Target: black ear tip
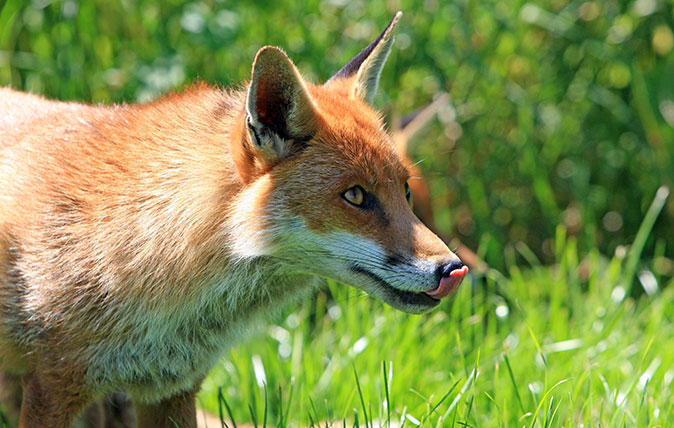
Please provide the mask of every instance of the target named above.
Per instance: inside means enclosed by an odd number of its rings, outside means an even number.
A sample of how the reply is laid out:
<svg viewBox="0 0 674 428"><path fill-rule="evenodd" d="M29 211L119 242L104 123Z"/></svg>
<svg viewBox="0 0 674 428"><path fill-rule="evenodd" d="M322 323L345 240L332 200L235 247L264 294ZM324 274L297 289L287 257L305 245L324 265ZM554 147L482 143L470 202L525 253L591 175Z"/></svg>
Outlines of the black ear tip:
<svg viewBox="0 0 674 428"><path fill-rule="evenodd" d="M388 34L392 32L395 27L402 16L403 15L402 11L398 11L384 30L379 37L379 38L383 38L388 36Z"/></svg>
<svg viewBox="0 0 674 428"><path fill-rule="evenodd" d="M334 75L328 81L339 78L347 78L357 73L361 66L377 46L384 40L390 39L393 30L399 20L402 16L402 12L398 11L394 16L390 22L378 37L358 54L354 57Z"/></svg>

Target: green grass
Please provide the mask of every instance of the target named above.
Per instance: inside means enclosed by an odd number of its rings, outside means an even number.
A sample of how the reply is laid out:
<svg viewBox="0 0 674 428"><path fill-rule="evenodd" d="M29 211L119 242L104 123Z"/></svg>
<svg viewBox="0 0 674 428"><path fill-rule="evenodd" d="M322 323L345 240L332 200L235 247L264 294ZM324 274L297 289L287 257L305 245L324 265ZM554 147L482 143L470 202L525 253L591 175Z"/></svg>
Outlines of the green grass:
<svg viewBox="0 0 674 428"><path fill-rule="evenodd" d="M559 427L580 426L593 427L674 426L674 400L670 399L674 369L674 278L656 278L653 267L637 242L629 249L609 259L594 251L580 258L576 240L559 227L556 234L554 266L541 266L524 245L516 249L530 262L527 268L511 264L506 275L491 269L484 279L465 283L454 298L423 317L402 314L343 285L331 283L328 291L288 311L276 322L262 327L259 334L232 351L207 379L200 397L201 405L217 414L226 399L225 420L279 426L354 426L416 426ZM664 190L655 199L637 240L644 240L667 195ZM635 288L628 280L636 273ZM654 277L658 287L651 286Z"/></svg>
<svg viewBox="0 0 674 428"><path fill-rule="evenodd" d="M201 396L201 405L217 414L217 390L220 386L236 421L251 421L254 413L259 425L265 416L270 426L309 426L327 421L336 426L374 420L367 426L404 422L408 426L481 426L571 427L674 426L670 383L674 377L674 290L672 278L661 281L659 290L635 298L625 295L624 273L626 261L618 258L606 259L593 251L580 261L572 237L557 245L559 263L551 267L510 267L508 278L492 270L483 282L465 283L454 299L424 317L402 314L340 285L331 283L329 290L289 311L283 318L262 328L258 335L232 351L206 381Z"/></svg>

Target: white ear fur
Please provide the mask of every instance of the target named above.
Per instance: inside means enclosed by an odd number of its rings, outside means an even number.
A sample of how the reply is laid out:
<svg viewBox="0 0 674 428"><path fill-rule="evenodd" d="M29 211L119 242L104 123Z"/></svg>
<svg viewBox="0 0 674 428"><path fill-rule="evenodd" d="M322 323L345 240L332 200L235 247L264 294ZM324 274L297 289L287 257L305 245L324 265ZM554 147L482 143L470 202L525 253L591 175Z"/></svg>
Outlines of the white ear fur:
<svg viewBox="0 0 674 428"><path fill-rule="evenodd" d="M247 124L253 141L269 163L288 157L298 149L297 143L306 142L314 133L316 117L314 104L301 76L291 61L281 49L266 45L258 51L253 65L251 81L248 89L246 102Z"/></svg>
<svg viewBox="0 0 674 428"><path fill-rule="evenodd" d="M399 11L380 35L369 45L364 49L336 73L329 81L342 78L354 78L353 87L353 93L371 105L376 93L380 75L393 44L394 39L393 34L396 25L403 13Z"/></svg>

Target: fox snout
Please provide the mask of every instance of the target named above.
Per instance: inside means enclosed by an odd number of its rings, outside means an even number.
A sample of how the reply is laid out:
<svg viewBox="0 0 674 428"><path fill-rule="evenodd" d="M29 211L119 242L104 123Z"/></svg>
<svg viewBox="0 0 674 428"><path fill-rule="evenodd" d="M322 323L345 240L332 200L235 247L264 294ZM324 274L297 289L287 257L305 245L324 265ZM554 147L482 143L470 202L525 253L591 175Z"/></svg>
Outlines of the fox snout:
<svg viewBox="0 0 674 428"><path fill-rule="evenodd" d="M454 293L458 288L469 271L468 267L458 260L453 260L438 267L438 286L435 288L426 292L430 296L436 299L442 299Z"/></svg>
<svg viewBox="0 0 674 428"><path fill-rule="evenodd" d="M335 266L331 276L339 281L351 284L393 307L409 313L423 313L435 307L444 299L456 292L469 271L468 267L429 230L414 218L410 211L409 216L403 215L401 221L376 235L367 235L364 230L357 234L341 231L336 231L322 236L321 243L330 255L321 266ZM406 216L410 221L404 229ZM344 262L348 269L340 269ZM381 237L385 235L387 239L376 239Z"/></svg>
<svg viewBox="0 0 674 428"><path fill-rule="evenodd" d="M470 269L434 234L422 224L417 224L416 231L410 238L414 245L412 261L405 266L401 265L399 271L409 278L415 278L417 284L391 280L396 287L409 293L415 293L423 296L416 303L427 304L428 308L394 306L409 312L422 312L437 305L441 299L446 298L456 293Z"/></svg>

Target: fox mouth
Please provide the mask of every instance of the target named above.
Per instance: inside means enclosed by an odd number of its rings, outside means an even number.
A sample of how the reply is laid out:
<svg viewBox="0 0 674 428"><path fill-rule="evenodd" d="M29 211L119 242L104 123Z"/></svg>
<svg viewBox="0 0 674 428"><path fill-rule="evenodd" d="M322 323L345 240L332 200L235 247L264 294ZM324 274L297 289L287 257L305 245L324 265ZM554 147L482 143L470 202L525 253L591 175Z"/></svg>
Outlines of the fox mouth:
<svg viewBox="0 0 674 428"><path fill-rule="evenodd" d="M377 275L359 266L352 265L350 269L354 272L368 277L377 283L385 291L388 298L386 303L403 310L410 308L409 312L416 312L428 310L438 305L440 300L431 296L425 292L413 292L399 289L394 287Z"/></svg>

